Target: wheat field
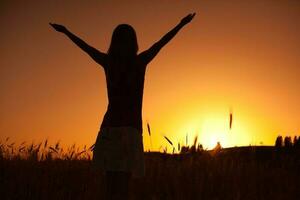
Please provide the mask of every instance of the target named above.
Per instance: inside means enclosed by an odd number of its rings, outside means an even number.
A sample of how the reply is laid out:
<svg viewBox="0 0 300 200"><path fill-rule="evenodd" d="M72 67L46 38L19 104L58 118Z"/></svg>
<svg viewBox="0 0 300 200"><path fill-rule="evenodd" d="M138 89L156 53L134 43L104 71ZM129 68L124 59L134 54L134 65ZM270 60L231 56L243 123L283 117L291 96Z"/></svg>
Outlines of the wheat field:
<svg viewBox="0 0 300 200"><path fill-rule="evenodd" d="M170 154L157 152L145 152L146 176L142 179L133 179L131 183L130 196L133 200L139 199L154 200L160 199L164 200L191 199L216 200L279 199L300 199L300 148L275 148L270 146L244 147L229 148L216 151L207 151L197 146L190 147L182 147L181 153ZM48 144L47 140L36 144L24 142L18 145L8 138L0 143L0 188L2 200L25 199L33 200L38 199L87 199L92 200L103 199L104 187L104 178L101 172L91 167L91 162L93 146L80 148L74 145L64 149L60 147L60 143Z"/></svg>

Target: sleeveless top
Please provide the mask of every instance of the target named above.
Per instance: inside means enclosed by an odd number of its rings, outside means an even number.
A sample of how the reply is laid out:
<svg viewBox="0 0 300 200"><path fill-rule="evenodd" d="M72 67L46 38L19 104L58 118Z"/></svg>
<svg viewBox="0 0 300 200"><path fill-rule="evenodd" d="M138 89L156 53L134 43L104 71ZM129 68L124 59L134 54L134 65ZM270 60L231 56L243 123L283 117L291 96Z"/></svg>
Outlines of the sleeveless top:
<svg viewBox="0 0 300 200"><path fill-rule="evenodd" d="M129 62L116 61L111 59L112 60L108 60L108 55L104 66L106 80L108 99L108 106L101 125L100 128L101 129L105 127L111 127L130 126L135 128L142 132L142 104L143 96L144 80L147 62L143 62L143 59L137 56Z"/></svg>

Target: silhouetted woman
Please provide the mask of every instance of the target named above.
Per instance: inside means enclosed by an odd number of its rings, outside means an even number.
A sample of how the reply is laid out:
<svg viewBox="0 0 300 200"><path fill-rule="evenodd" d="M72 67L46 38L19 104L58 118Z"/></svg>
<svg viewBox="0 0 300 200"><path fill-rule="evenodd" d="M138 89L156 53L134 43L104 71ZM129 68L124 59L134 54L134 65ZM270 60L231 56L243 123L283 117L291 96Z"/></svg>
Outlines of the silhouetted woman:
<svg viewBox="0 0 300 200"><path fill-rule="evenodd" d="M144 177L144 161L142 137L142 104L144 81L145 73L147 64L155 57L162 47L168 43L176 34L179 30L191 21L196 13L188 15L181 20L180 23L147 50L138 54L138 45L135 30L129 25L125 24L121 24L116 27L113 33L110 46L107 53L103 53L87 44L64 27L64 26L56 24L50 24L56 31L64 33L78 46L89 55L95 61L102 66L105 72L108 96L109 103L96 140L93 156L93 165L104 171L106 176L106 199L128 199L128 188L130 177Z"/></svg>

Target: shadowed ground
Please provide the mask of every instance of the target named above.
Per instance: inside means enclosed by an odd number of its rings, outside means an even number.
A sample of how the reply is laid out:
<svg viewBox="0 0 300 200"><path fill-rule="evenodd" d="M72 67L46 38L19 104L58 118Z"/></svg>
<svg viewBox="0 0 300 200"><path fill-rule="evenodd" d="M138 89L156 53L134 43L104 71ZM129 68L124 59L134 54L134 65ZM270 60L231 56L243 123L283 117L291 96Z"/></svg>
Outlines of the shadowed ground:
<svg viewBox="0 0 300 200"><path fill-rule="evenodd" d="M299 195L300 181L300 153L299 149L276 149L273 147L240 147L224 149L214 155L208 151L192 154L173 155L160 153L145 153L146 163L146 178L138 180L133 180L130 193L131 199L218 199L298 199ZM104 188L104 182L100 173L93 171L91 167L91 161L87 160L48 160L42 161L13 159L9 160L2 158L0 161L0 180L1 199L94 199L102 199Z"/></svg>

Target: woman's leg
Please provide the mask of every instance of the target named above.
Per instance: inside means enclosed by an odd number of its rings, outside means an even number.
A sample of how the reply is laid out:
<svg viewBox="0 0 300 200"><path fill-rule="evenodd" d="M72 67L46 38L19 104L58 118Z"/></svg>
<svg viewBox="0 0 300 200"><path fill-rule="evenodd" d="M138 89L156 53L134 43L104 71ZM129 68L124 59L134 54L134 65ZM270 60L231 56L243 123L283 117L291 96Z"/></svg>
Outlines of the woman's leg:
<svg viewBox="0 0 300 200"><path fill-rule="evenodd" d="M131 173L119 171L107 171L106 174L106 199L109 200L128 200L129 198L129 184L131 177Z"/></svg>

